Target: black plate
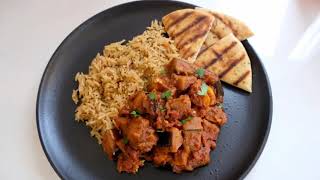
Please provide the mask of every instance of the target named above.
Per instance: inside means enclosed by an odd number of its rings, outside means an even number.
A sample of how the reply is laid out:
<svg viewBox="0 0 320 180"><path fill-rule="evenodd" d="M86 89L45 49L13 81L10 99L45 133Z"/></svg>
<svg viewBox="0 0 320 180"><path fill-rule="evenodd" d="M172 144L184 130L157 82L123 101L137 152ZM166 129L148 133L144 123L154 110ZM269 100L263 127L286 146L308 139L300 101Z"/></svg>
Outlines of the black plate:
<svg viewBox="0 0 320 180"><path fill-rule="evenodd" d="M271 124L272 112L272 96L266 73L261 62L251 46L247 41L243 42L252 62L253 80L253 93L251 94L224 84L225 96L225 107L229 121L222 129L216 150L211 154L212 160L209 165L198 169L192 172L178 175L164 169L156 168L149 164L142 168L137 175L119 174L116 170L116 164L112 161L108 160L105 154L94 138L90 137L88 128L74 121L74 112L76 107L71 99L72 89L77 88L73 78L78 71L87 72L90 63L97 53L102 51L105 44L125 39L130 39L134 36L142 33L152 20L156 19L160 20L162 16L176 9L196 7L194 5L171 1L140 1L120 5L104 11L89 19L73 31L63 42L55 52L45 70L39 89L37 103L37 122L40 139L44 150L51 164L59 176L64 179L130 179L167 180L215 179L235 179L245 177L257 160L262 151L267 139Z"/></svg>

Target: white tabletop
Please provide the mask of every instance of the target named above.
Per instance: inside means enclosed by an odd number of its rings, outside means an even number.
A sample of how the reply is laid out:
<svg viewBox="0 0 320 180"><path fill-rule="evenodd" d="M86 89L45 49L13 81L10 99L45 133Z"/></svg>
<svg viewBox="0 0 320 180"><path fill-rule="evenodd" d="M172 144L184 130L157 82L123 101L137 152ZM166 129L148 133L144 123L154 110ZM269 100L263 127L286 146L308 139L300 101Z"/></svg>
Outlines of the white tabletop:
<svg viewBox="0 0 320 180"><path fill-rule="evenodd" d="M271 83L273 95L274 109L272 126L269 138L265 148L259 160L246 179L258 180L283 179L320 179L319 167L320 157L320 19L320 0L268 0L263 1L247 0L238 1L226 0L221 1L203 0L189 0L188 2L205 7L220 10L244 21L255 31L255 36L249 40L257 51L266 67ZM97 0L93 1L83 0L56 0L52 1L34 0L25 1L11 0L1 0L0 5L0 101L1 117L0 146L0 179L59 179L46 158L40 144L36 128L35 106L37 92L42 74L52 54L65 37L76 27L84 21L99 12L117 4L125 2L127 0Z"/></svg>

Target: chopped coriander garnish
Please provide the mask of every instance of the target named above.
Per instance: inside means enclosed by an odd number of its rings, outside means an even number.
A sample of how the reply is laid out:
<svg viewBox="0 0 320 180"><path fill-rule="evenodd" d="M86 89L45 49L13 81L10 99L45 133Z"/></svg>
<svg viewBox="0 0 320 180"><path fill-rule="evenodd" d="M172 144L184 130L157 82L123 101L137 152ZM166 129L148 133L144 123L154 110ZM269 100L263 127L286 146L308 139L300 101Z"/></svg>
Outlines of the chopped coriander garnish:
<svg viewBox="0 0 320 180"><path fill-rule="evenodd" d="M166 110L166 108L162 106L159 107L159 108L161 112L167 111Z"/></svg>
<svg viewBox="0 0 320 180"><path fill-rule="evenodd" d="M165 70L164 68L160 70L160 74L163 75L165 75L167 73L166 68Z"/></svg>
<svg viewBox="0 0 320 180"><path fill-rule="evenodd" d="M130 114L134 117L136 117L140 116L140 112L138 110L134 110L136 111L132 111Z"/></svg>
<svg viewBox="0 0 320 180"><path fill-rule="evenodd" d="M218 104L217 107L223 109L224 107L222 103L220 104Z"/></svg>
<svg viewBox="0 0 320 180"><path fill-rule="evenodd" d="M129 140L127 138L123 138L123 140L122 140L124 144L128 144Z"/></svg>
<svg viewBox="0 0 320 180"><path fill-rule="evenodd" d="M182 123L180 124L184 124L192 119L194 117L188 116L187 118L180 121Z"/></svg>
<svg viewBox="0 0 320 180"><path fill-rule="evenodd" d="M148 95L148 96L150 99L151 100L156 100L156 94L154 92L150 92Z"/></svg>
<svg viewBox="0 0 320 180"><path fill-rule="evenodd" d="M168 90L166 91L161 94L161 98L163 99L167 99L172 96L171 92L172 91Z"/></svg>
<svg viewBox="0 0 320 180"><path fill-rule="evenodd" d="M197 94L201 96L205 96L207 93L208 89L208 85L204 82L203 82L200 88L201 88L200 92L199 90Z"/></svg>
<svg viewBox="0 0 320 180"><path fill-rule="evenodd" d="M205 73L205 69L201 68L198 68L196 71L197 76L200 78L202 78L203 77Z"/></svg>

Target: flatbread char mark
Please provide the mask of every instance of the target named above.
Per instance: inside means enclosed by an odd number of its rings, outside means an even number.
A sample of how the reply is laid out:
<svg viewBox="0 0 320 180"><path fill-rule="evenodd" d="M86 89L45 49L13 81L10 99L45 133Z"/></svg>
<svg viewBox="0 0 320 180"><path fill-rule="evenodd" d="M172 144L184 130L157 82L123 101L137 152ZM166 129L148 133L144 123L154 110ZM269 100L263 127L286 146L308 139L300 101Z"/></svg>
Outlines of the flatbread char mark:
<svg viewBox="0 0 320 180"><path fill-rule="evenodd" d="M250 60L245 49L240 41L231 33L230 34L208 47L203 50L198 56L195 62L196 66L203 67L212 71L218 75L222 81L250 92L252 91L252 77Z"/></svg>
<svg viewBox="0 0 320 180"><path fill-rule="evenodd" d="M182 10L178 10L171 13L163 17L162 20L166 31L173 40L176 46L179 50L181 57L192 63L194 62L211 28L214 17L208 13L202 11L191 9L184 9Z"/></svg>
<svg viewBox="0 0 320 180"><path fill-rule="evenodd" d="M254 35L250 28L243 22L235 18L216 11L212 11L204 8L195 8L202 11L207 12L214 17L214 21L211 29L207 39L206 40L204 44L204 46L209 46L213 44L227 35L231 33L233 33L235 37L241 41L246 39Z"/></svg>

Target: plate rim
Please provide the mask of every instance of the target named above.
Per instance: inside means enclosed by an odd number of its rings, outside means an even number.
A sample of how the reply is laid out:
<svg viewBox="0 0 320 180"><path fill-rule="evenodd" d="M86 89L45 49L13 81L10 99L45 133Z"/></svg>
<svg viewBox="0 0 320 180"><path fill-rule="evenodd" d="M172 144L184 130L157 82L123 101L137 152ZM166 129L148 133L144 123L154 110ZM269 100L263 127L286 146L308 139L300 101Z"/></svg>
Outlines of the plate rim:
<svg viewBox="0 0 320 180"><path fill-rule="evenodd" d="M82 28L87 26L94 20L98 17L103 15L107 11L118 8L122 6L127 6L131 4L140 3L174 3L188 6L199 7L197 5L185 2L173 0L169 1L163 0L152 0L154 1L146 0L135 0L137 1L132 1L115 5L101 11L85 20L68 34L61 42L51 56L42 74L41 80L38 88L36 104L36 119L37 131L42 149L44 151L45 155L51 166L54 170L58 177L62 179L67 179L59 171L53 162L49 154L43 138L43 134L41 133L40 124L40 114L39 110L40 104L40 97L44 87L44 83L45 79L48 75L48 72L51 66L54 62L54 59L56 55L58 50L65 44L68 39L72 38L72 35L77 32ZM262 71L265 75L267 87L267 91L269 92L269 114L267 128L264 135L262 142L258 148L258 150L254 158L246 169L239 177L239 179L244 179L249 173L253 168L259 159L263 151L268 140L271 128L273 112L273 100L272 91L269 78L267 72L261 59L249 42L247 40L247 43L257 58L261 66Z"/></svg>

